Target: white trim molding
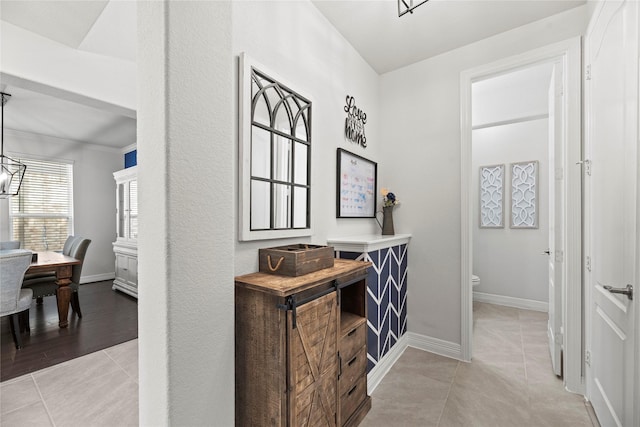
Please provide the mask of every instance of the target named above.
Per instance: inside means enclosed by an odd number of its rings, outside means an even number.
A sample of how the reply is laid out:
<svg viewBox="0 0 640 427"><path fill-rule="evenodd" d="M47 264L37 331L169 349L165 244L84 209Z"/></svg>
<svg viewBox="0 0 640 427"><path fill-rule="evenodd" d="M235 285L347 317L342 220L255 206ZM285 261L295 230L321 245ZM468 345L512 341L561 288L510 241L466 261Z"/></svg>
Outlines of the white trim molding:
<svg viewBox="0 0 640 427"><path fill-rule="evenodd" d="M366 253L376 251L382 249L410 243L411 234L397 234L392 236L372 235L365 235L342 237L333 237L327 238L328 245L333 246L336 251Z"/></svg>
<svg viewBox="0 0 640 427"><path fill-rule="evenodd" d="M408 346L407 334L405 334L395 344L384 357L380 359L367 375L367 389L369 396L374 391L389 371L405 351Z"/></svg>
<svg viewBox="0 0 640 427"><path fill-rule="evenodd" d="M407 340L407 345L411 347L450 358L462 361L468 361L463 358L460 344L411 332L407 332L405 336Z"/></svg>
<svg viewBox="0 0 640 427"><path fill-rule="evenodd" d="M581 159L581 37L570 39L461 72L460 80L461 178L461 350L462 360L470 361L472 353L472 285L471 281L472 267L472 219L471 206L473 193L471 183L472 130L471 91L472 83L514 70L546 62L560 61L564 68L562 112L565 119L563 138L565 157L562 166L564 173L564 193L566 197L563 208L566 227L563 231L565 245L564 252L565 256L563 326L566 333L564 337L564 382L567 389L584 395L582 332L582 245L581 168L575 166Z"/></svg>
<svg viewBox="0 0 640 427"><path fill-rule="evenodd" d="M115 272L110 272L108 273L97 274L95 275L81 276L80 283L80 284L91 283L100 281L109 280L115 279Z"/></svg>
<svg viewBox="0 0 640 427"><path fill-rule="evenodd" d="M121 151L122 154L126 154L132 151L137 150L137 142L136 142L122 148Z"/></svg>
<svg viewBox="0 0 640 427"><path fill-rule="evenodd" d="M544 312L548 312L548 302L519 298L486 293L478 292L473 292L473 301L476 301L486 303L523 309Z"/></svg>

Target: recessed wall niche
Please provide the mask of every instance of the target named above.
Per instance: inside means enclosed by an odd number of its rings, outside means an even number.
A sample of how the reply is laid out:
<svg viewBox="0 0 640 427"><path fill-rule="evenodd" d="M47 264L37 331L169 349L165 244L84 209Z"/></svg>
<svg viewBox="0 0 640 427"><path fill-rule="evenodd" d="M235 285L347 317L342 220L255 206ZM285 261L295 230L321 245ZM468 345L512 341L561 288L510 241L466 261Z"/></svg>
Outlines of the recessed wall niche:
<svg viewBox="0 0 640 427"><path fill-rule="evenodd" d="M306 236L311 235L311 178L312 102L286 84L284 79L243 52L239 60L239 134L240 154L239 241Z"/></svg>

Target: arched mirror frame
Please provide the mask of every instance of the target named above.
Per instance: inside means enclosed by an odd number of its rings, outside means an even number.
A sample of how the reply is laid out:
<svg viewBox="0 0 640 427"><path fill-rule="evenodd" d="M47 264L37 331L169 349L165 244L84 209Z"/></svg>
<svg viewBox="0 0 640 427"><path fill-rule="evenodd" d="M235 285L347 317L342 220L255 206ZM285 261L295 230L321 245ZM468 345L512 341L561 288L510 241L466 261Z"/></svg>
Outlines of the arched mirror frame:
<svg viewBox="0 0 640 427"><path fill-rule="evenodd" d="M312 235L311 207L311 143L312 101L286 86L281 78L243 52L239 59L239 240L244 241L306 236ZM269 159L252 159L252 139L254 133L262 135L263 141L268 138ZM257 209L259 205L268 206L268 220L260 215L261 221L256 221ZM255 108L261 104L260 110L269 116L269 124L254 116ZM259 201L252 206L252 188L264 188ZM284 148L276 160L278 150L273 149L284 142L289 141L289 148ZM286 127L279 126L275 119L283 117ZM252 169L252 165L256 168L261 165L259 173ZM267 96L267 91L273 91Z"/></svg>

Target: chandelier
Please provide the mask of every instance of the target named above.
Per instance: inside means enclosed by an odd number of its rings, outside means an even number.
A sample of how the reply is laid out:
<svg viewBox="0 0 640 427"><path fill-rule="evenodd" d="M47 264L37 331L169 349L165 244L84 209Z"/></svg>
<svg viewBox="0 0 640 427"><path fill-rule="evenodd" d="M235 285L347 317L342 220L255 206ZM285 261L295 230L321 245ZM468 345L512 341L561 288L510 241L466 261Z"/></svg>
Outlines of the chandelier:
<svg viewBox="0 0 640 427"><path fill-rule="evenodd" d="M398 0L398 16L400 17L407 13L413 13L413 9L427 2L429 0Z"/></svg>
<svg viewBox="0 0 640 427"><path fill-rule="evenodd" d="M1 119L0 154L0 198L6 198L17 195L19 191L26 170L26 166L18 161L4 155L4 109L5 105L9 100L12 95L2 92L0 92L2 100L1 105Z"/></svg>

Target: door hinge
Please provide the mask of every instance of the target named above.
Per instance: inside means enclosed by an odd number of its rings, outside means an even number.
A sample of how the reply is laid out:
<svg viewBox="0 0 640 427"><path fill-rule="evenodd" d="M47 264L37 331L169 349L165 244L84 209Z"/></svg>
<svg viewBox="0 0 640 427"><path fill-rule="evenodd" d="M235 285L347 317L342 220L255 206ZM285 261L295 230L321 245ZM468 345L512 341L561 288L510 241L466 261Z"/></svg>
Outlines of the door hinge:
<svg viewBox="0 0 640 427"><path fill-rule="evenodd" d="M579 161L575 164L579 165L583 165L584 167L584 171L587 175L591 176L591 166L592 162L588 159L586 159L582 161Z"/></svg>
<svg viewBox="0 0 640 427"><path fill-rule="evenodd" d="M587 270L587 271L591 272L592 270L591 261L591 257L586 255L585 266Z"/></svg>
<svg viewBox="0 0 640 427"><path fill-rule="evenodd" d="M592 78L591 69L591 65L589 64L587 65L585 70L586 74L586 80L591 80Z"/></svg>
<svg viewBox="0 0 640 427"><path fill-rule="evenodd" d="M555 179L558 180L563 180L564 177L563 168L560 167L555 169Z"/></svg>
<svg viewBox="0 0 640 427"><path fill-rule="evenodd" d="M589 350L586 350L585 355L585 364L589 366L591 365L591 354Z"/></svg>
<svg viewBox="0 0 640 427"><path fill-rule="evenodd" d="M563 250L556 250L555 253L555 262L561 263L564 261L564 257Z"/></svg>

